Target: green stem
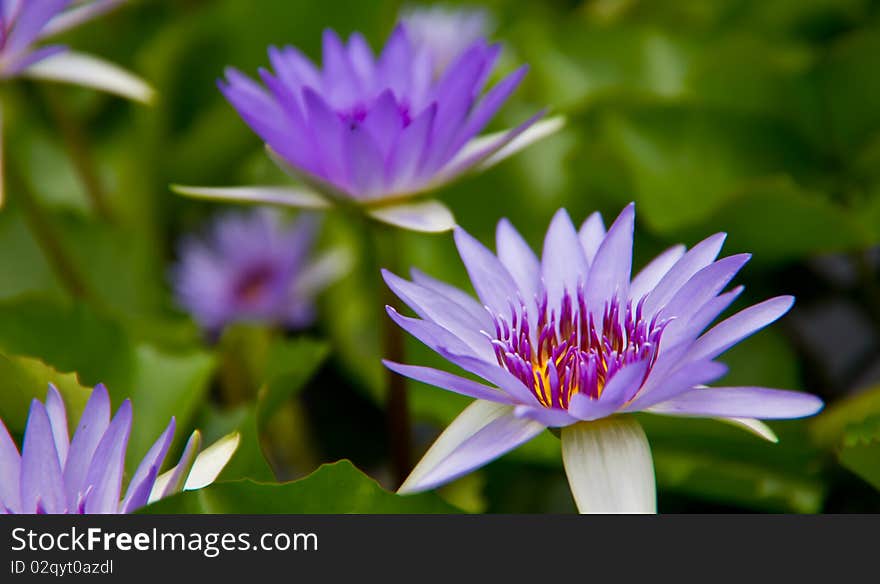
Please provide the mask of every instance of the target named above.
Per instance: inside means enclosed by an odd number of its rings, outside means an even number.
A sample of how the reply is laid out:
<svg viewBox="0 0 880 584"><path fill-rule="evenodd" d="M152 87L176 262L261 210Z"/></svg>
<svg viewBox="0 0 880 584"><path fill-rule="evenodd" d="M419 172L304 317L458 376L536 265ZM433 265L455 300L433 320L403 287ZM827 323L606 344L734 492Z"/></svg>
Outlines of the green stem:
<svg viewBox="0 0 880 584"><path fill-rule="evenodd" d="M385 368L385 376L387 392L387 426L391 468L395 489L403 483L412 469L411 453L412 431L406 379ZM405 362L405 338L402 330L385 314L385 305L399 307L399 301L380 278L379 285L381 290L380 317L382 336L382 358L397 362ZM374 277L380 277L380 269L385 268L394 271L399 271L399 243L396 230L373 222L367 225L371 232L377 266L374 272Z"/></svg>
<svg viewBox="0 0 880 584"><path fill-rule="evenodd" d="M86 135L79 123L70 115L56 90L50 87L42 87L41 92L44 102L60 132L73 165L84 187L93 209L101 219L108 221L112 220L112 211L107 202L107 195L99 175L95 161L91 154L91 149Z"/></svg>

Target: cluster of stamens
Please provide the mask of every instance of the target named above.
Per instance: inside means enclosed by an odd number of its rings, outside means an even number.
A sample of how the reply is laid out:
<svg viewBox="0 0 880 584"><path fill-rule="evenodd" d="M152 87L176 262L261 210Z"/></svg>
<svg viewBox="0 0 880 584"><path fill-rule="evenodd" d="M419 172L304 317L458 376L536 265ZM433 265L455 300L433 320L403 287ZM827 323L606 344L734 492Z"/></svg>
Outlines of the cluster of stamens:
<svg viewBox="0 0 880 584"><path fill-rule="evenodd" d="M596 318L586 305L583 287L579 286L575 299L566 291L558 308L549 308L547 293L535 299L537 321L531 319L525 302L511 303L509 318L499 314L492 314L495 325L494 338L489 334L498 363L528 387L543 407L567 410L573 396L579 392L597 400L608 381L625 365L648 359L650 368L656 359L661 336L668 321L662 321L656 316L649 320L643 319L644 298L635 305L628 303L623 313L620 299L615 298L605 304L601 317Z"/></svg>

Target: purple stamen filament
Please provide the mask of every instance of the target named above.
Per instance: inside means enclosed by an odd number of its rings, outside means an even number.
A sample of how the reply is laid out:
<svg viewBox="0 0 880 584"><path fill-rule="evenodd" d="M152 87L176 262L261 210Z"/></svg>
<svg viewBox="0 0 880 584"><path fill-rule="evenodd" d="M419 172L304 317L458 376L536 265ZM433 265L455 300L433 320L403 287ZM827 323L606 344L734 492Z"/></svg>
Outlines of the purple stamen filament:
<svg viewBox="0 0 880 584"><path fill-rule="evenodd" d="M583 288L579 285L576 300L566 291L557 310L549 308L546 293L535 299L537 322L530 320L525 302L511 303L509 319L502 315L493 315L496 335L491 340L498 363L528 387L543 407L567 410L573 395L580 393L598 400L608 381L625 365L648 359L650 367L656 360L660 339L667 322L660 322L656 316L649 321L643 319L644 298L634 307L631 303L622 314L620 301L616 298L606 303L599 323L586 305Z"/></svg>

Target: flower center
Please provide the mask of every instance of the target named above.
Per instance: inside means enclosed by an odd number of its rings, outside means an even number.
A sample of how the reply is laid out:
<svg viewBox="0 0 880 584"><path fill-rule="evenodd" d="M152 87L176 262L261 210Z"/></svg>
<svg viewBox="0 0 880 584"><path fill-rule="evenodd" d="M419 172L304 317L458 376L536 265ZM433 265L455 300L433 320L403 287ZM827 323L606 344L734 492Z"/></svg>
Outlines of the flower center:
<svg viewBox="0 0 880 584"><path fill-rule="evenodd" d="M631 303L622 313L620 301L616 298L606 304L601 319L596 319L586 305L583 289L580 285L576 298L565 292L558 309L549 309L546 293L535 301L537 321L530 319L525 302L521 302L519 307L511 305L510 319L495 314L495 337L492 341L498 363L525 384L545 408L567 409L573 396L579 393L598 399L609 380L625 365L646 359L650 360L649 367L655 362L661 336L667 321L659 322L657 316L649 321L642 316L643 298L634 309Z"/></svg>
<svg viewBox="0 0 880 584"><path fill-rule="evenodd" d="M246 272L236 285L234 292L235 298L240 304L247 305L253 305L261 301L265 296L276 276L275 271L272 266L266 265L261 265L253 268Z"/></svg>
<svg viewBox="0 0 880 584"><path fill-rule="evenodd" d="M351 130L357 129L366 119L370 112L370 107L363 103L358 103L351 107L337 110L336 113L340 120ZM412 121L409 103L405 100L397 101L397 110L403 128L409 126Z"/></svg>

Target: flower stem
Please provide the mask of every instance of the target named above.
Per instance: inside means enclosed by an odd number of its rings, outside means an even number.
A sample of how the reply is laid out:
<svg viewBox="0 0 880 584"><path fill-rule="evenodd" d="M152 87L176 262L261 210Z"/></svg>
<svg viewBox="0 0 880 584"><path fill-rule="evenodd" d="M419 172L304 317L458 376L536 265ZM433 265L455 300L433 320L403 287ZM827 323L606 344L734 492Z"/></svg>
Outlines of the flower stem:
<svg viewBox="0 0 880 584"><path fill-rule="evenodd" d="M407 384L405 378L387 369L385 373L387 392L387 427L392 475L395 489L403 483L412 469L411 454L411 443L412 431L408 400ZM397 362L405 362L405 339L402 330L385 313L385 305L397 307L399 302L392 292L380 281L382 302L381 307L383 358ZM377 239L376 256L381 268L398 271L399 255L399 244L397 234L393 229L373 224L373 228ZM377 277L380 270L376 270Z"/></svg>
<svg viewBox="0 0 880 584"><path fill-rule="evenodd" d="M108 221L112 220L112 212L107 202L106 191L100 179L95 161L91 154L91 149L86 135L82 128L68 111L56 90L50 87L45 87L40 90L45 104L53 120L59 129L72 163L84 187L93 209L101 219Z"/></svg>

